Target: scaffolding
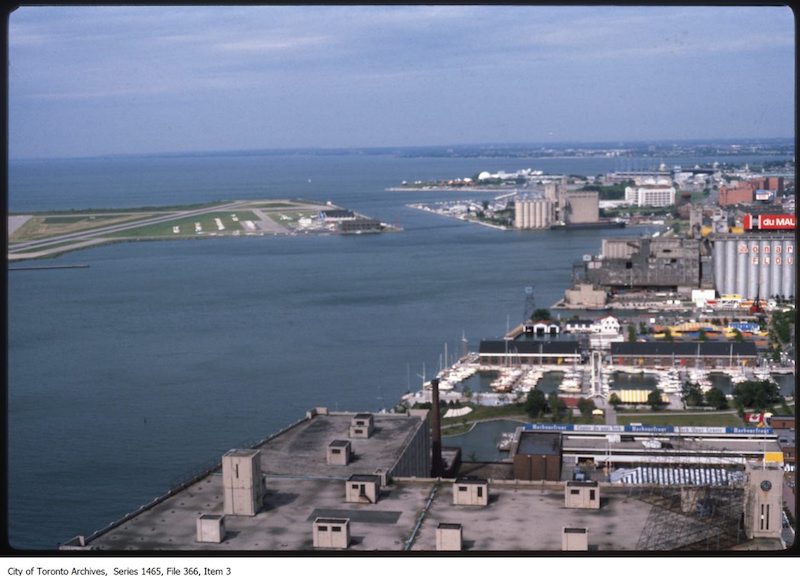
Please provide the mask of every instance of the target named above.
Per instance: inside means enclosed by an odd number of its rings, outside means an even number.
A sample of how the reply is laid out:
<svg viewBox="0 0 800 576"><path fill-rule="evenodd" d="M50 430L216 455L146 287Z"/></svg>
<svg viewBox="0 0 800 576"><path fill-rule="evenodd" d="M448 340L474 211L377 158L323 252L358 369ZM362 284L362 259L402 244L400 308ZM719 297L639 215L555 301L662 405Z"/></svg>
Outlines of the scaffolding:
<svg viewBox="0 0 800 576"><path fill-rule="evenodd" d="M690 472L686 463L679 457L663 465L673 471L672 477L691 478L695 480L683 484L669 483L651 483L632 487L630 495L652 505L647 520L637 543L636 550L649 551L715 551L728 549L746 540L746 493L747 477L745 473L725 474L723 482L709 480L711 475L704 475L705 479L697 481L698 475ZM741 460L730 460L717 465L729 470L734 467L741 471L743 467ZM693 442L695 448L702 451L713 450Z"/></svg>

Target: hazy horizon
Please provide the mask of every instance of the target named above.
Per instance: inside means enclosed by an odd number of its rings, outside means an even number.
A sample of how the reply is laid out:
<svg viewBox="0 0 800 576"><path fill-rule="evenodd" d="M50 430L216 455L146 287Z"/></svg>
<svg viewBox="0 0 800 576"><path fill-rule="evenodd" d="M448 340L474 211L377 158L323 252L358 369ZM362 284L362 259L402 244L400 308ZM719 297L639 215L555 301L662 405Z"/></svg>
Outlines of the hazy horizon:
<svg viewBox="0 0 800 576"><path fill-rule="evenodd" d="M793 12L787 6L413 6L22 6L10 14L8 23L9 157L13 159L75 158L114 155L205 153L256 150L334 149L470 146L513 143L553 146L566 143L720 140L762 140L795 137L795 44Z"/></svg>

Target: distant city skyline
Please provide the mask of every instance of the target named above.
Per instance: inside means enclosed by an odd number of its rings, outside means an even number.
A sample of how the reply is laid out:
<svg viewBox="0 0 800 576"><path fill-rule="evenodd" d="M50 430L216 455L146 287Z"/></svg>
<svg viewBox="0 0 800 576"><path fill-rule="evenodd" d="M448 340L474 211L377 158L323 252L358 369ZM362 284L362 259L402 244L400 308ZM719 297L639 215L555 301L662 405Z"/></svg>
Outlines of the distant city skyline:
<svg viewBox="0 0 800 576"><path fill-rule="evenodd" d="M70 7L23 6L8 17L9 158L32 158L310 148L324 149L470 145L516 143L621 142L794 138L795 124L795 41L792 9L779 6L678 7L546 6L170 6Z"/></svg>

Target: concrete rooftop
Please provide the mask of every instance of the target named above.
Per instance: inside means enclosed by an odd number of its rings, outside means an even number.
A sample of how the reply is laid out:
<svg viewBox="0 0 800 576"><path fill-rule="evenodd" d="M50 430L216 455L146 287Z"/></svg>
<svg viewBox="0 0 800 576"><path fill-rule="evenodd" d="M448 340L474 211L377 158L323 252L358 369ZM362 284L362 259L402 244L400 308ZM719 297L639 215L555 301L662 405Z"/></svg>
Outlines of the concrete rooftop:
<svg viewBox="0 0 800 576"><path fill-rule="evenodd" d="M306 420L258 447L261 451L261 470L268 476L327 478L339 478L345 480L354 474L374 474L378 468L389 470L399 459L406 441L423 422L419 417L382 414L374 414L374 429L370 438L349 438L349 430L354 414L344 413L329 413ZM350 464L346 466L333 466L326 463L327 448L335 440L350 440L353 454Z"/></svg>
<svg viewBox="0 0 800 576"><path fill-rule="evenodd" d="M221 543L195 543L196 521L202 514L223 514L222 474L212 474L194 485L91 541L88 548L102 550L199 550L221 552L236 550L261 551L312 550L312 525L316 517L349 518L351 525L350 549L354 551L402 551L436 484L433 480L403 480L382 489L377 504L345 503L345 482L337 480L272 478L268 481L263 510L254 517L225 516L227 538ZM437 487L435 496L411 548L411 552L435 550L435 529L441 523L462 525L465 551L561 551L561 528L588 528L590 551L634 550L652 506L628 496L629 491L601 488L601 510L565 509L563 487L545 488L538 484L491 483L489 506L455 506L452 502L452 483L444 482Z"/></svg>

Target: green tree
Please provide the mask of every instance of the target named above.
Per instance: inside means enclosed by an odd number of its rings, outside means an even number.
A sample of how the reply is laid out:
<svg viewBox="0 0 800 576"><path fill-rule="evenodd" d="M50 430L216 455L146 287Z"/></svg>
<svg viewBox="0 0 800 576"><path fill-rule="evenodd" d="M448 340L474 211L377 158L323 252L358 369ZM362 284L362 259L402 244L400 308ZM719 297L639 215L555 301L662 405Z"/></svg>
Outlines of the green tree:
<svg viewBox="0 0 800 576"><path fill-rule="evenodd" d="M661 393L657 390L652 390L648 395L647 399L647 403L651 408L653 410L659 410L664 404L662 400Z"/></svg>
<svg viewBox="0 0 800 576"><path fill-rule="evenodd" d="M636 342L637 337L636 332L635 326L633 324L629 324L627 329L628 331L628 341L631 342Z"/></svg>
<svg viewBox="0 0 800 576"><path fill-rule="evenodd" d="M566 405L563 400L553 391L548 398L548 407L554 422L559 422L563 414L566 410Z"/></svg>
<svg viewBox="0 0 800 576"><path fill-rule="evenodd" d="M708 340L705 330L701 329L700 329L698 333L698 340L702 342L704 342Z"/></svg>
<svg viewBox="0 0 800 576"><path fill-rule="evenodd" d="M734 341L737 342L744 342L745 340L744 336L741 331L737 330L739 329L734 329Z"/></svg>
<svg viewBox="0 0 800 576"><path fill-rule="evenodd" d="M540 389L532 388L528 393L524 404L524 408L527 414L532 418L538 418L545 410L547 406L547 401L545 395Z"/></svg>
<svg viewBox="0 0 800 576"><path fill-rule="evenodd" d="M612 393L609 398L608 402L616 409L622 402L621 398L615 393Z"/></svg>
<svg viewBox="0 0 800 576"><path fill-rule="evenodd" d="M587 398L582 398L578 400L577 406L580 412L584 417L588 417L592 415L592 411L596 409L595 401Z"/></svg>
<svg viewBox="0 0 800 576"><path fill-rule="evenodd" d="M705 392L705 399L708 404L718 410L724 410L729 407L726 395L718 388L714 387Z"/></svg>
<svg viewBox="0 0 800 576"><path fill-rule="evenodd" d="M704 397L701 388L699 384L686 381L683 382L681 392L681 398L685 405L688 406L694 407L702 404Z"/></svg>
<svg viewBox="0 0 800 576"><path fill-rule="evenodd" d="M777 383L770 380L749 380L736 385L733 391L734 401L736 405L740 410L746 408L758 411L763 410L779 402L781 397Z"/></svg>
<svg viewBox="0 0 800 576"><path fill-rule="evenodd" d="M549 310L545 308L538 308L534 310L534 311L531 317L532 320L537 321L545 321L551 319L551 314Z"/></svg>

